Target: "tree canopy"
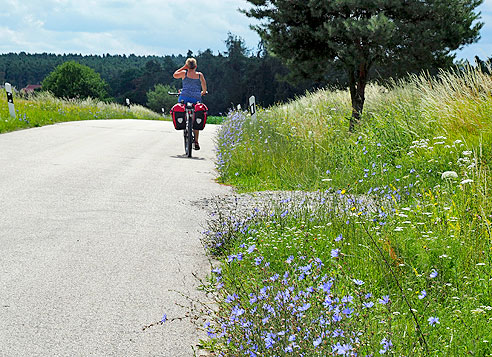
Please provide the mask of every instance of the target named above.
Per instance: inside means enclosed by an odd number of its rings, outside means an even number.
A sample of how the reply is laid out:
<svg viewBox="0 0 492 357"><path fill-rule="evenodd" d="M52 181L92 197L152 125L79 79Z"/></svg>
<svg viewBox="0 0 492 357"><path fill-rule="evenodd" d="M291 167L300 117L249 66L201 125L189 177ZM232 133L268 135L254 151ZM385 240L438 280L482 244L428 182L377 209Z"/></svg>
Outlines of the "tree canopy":
<svg viewBox="0 0 492 357"><path fill-rule="evenodd" d="M354 125L360 120L363 109L365 90L371 68L375 65L398 67L400 71L450 65L454 57L452 51L478 40L482 23L478 22L479 14L475 13L476 8L484 0L286 0L246 0L254 6L249 10L242 10L246 15L264 21L259 25L253 26L271 51L301 76L312 78L324 78L331 66L337 66L345 71L351 95L353 112L350 124L350 131L354 130Z"/></svg>
<svg viewBox="0 0 492 357"><path fill-rule="evenodd" d="M71 98L85 98L89 97L103 100L107 99L108 95L106 90L107 84L102 80L100 75L91 68L73 61L69 61L60 65L43 80L42 84L42 88L53 93L56 97Z"/></svg>

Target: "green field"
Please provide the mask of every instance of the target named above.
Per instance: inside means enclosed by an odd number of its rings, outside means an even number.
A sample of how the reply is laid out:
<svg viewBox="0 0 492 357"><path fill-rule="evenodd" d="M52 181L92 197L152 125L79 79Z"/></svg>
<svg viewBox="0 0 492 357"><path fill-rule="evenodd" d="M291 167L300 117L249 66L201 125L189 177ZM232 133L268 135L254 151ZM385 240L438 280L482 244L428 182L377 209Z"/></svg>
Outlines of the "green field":
<svg viewBox="0 0 492 357"><path fill-rule="evenodd" d="M440 356L492 356L492 211L490 166L492 162L492 77L471 67L462 72L443 72L438 77L416 76L388 87L370 85L367 90L363 120L356 133L348 133L348 120L351 114L349 93L342 91L319 90L286 104L260 110L255 122L244 112L232 112L223 124L217 139L217 166L220 182L234 185L241 191L286 190L283 196L247 211L216 212L204 237L205 246L221 263L215 266L208 288L215 292L217 310L212 309L205 328L211 337L202 344L215 352L233 356L301 356L353 355Z"/></svg>
<svg viewBox="0 0 492 357"><path fill-rule="evenodd" d="M210 124L221 124L226 118L227 117L217 116L208 116L207 119L207 123Z"/></svg>
<svg viewBox="0 0 492 357"><path fill-rule="evenodd" d="M26 98L14 97L14 102L16 113L16 119L10 116L5 93L4 100L0 101L0 133L12 131L25 128L36 127L67 121L108 119L152 119L160 120L162 117L144 107L136 105L129 108L118 104L106 103L100 101L89 99L79 100L77 99L67 100L56 98L47 93L42 93Z"/></svg>

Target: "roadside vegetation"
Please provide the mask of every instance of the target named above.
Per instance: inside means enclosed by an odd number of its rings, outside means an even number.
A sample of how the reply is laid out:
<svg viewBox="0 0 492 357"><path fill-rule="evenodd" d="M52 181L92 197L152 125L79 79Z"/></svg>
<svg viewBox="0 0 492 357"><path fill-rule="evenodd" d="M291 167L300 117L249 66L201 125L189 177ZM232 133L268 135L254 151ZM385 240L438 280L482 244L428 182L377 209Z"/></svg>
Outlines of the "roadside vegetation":
<svg viewBox="0 0 492 357"><path fill-rule="evenodd" d="M373 85L367 87L365 113L355 133L347 131L352 112L349 94L341 91L319 90L285 104L259 110L256 121L243 112L230 112L217 138L217 166L220 182L234 185L241 191L285 190L281 194L248 210L216 210L202 240L210 253L221 261L213 269L208 288L218 300L205 327L210 338L202 344L219 355L244 356L307 356L352 355L439 356L492 355L492 214L490 166L492 159L492 77L473 67L459 72L442 72L438 77L416 76L388 87Z"/></svg>
<svg viewBox="0 0 492 357"><path fill-rule="evenodd" d="M0 133L22 129L53 124L59 122L102 119L164 119L160 115L140 105L133 105L129 108L124 106L112 103L106 103L98 100L90 99L71 99L69 100L57 98L46 92L41 92L28 97L27 99L14 96L14 103L16 111L16 117L15 119L10 116L6 98L0 102Z"/></svg>

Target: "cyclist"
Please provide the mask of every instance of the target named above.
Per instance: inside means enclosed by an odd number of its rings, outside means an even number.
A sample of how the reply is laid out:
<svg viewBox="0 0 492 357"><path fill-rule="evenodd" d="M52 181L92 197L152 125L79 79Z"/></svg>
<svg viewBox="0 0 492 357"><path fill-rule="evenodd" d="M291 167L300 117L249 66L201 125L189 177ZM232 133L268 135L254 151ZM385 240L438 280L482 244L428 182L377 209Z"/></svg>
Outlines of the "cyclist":
<svg viewBox="0 0 492 357"><path fill-rule="evenodd" d="M194 103L201 102L201 97L207 93L207 85L204 77L202 73L196 71L197 67L197 62L195 58L188 58L185 63L185 65L174 72L173 77L182 79L182 88L178 100L180 103L181 101ZM194 130L194 149L199 151L200 147L198 141L199 130Z"/></svg>

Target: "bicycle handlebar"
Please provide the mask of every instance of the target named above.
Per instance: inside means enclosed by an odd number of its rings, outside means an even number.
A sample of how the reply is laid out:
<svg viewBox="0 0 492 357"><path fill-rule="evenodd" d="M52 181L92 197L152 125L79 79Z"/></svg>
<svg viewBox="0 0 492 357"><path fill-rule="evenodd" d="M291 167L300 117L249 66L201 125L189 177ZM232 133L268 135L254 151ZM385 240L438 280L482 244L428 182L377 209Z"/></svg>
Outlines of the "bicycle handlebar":
<svg viewBox="0 0 492 357"><path fill-rule="evenodd" d="M182 93L180 91L178 92L168 92L168 95L178 96ZM210 92L206 91L204 95L208 94Z"/></svg>

